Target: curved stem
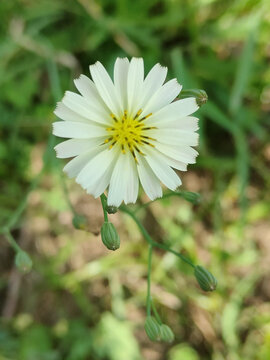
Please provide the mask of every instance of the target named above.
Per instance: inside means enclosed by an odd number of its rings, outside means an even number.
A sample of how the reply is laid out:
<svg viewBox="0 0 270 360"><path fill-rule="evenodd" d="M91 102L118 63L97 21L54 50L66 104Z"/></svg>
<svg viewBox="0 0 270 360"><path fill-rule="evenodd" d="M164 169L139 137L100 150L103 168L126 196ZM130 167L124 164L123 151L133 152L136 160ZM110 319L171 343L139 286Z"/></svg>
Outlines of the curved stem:
<svg viewBox="0 0 270 360"><path fill-rule="evenodd" d="M150 316L151 314L151 274L152 258L152 254L153 246L151 245L149 245L148 258L148 266L147 283L147 300L146 302L147 316Z"/></svg>
<svg viewBox="0 0 270 360"><path fill-rule="evenodd" d="M162 322L158 313L155 306L153 301L151 301L151 305L155 316L157 321L159 324L160 325L162 325Z"/></svg>
<svg viewBox="0 0 270 360"><path fill-rule="evenodd" d="M4 235L9 243L17 253L22 252L22 250L15 240L11 234L9 230L5 230L7 231L4 231Z"/></svg>
<svg viewBox="0 0 270 360"><path fill-rule="evenodd" d="M153 246L155 246L156 247L172 253L173 254L178 257L187 264L194 268L196 267L188 258L167 246L168 245L158 243L154 241L153 242Z"/></svg>
<svg viewBox="0 0 270 360"><path fill-rule="evenodd" d="M103 193L100 197L102 205L104 216L104 221L107 222L108 222L108 215L106 210L107 200L105 193L104 195Z"/></svg>
<svg viewBox="0 0 270 360"><path fill-rule="evenodd" d="M179 192L169 192L164 194L163 194L162 198L157 198L151 201L149 201L140 205L139 207L134 210L134 214L135 213L144 208L149 206L152 203L156 201L161 200L165 198L168 198L172 196L176 196L183 197L183 195Z"/></svg>
<svg viewBox="0 0 270 360"><path fill-rule="evenodd" d="M195 269L195 265L187 258L183 255L177 252L166 245L165 244L161 244L153 240L147 231L136 216L127 206L123 205L122 205L118 208L123 212L128 214L134 221L137 225L142 234L147 242L154 247L156 247L172 253L186 263Z"/></svg>
<svg viewBox="0 0 270 360"><path fill-rule="evenodd" d="M173 191L171 192L167 192L163 194L162 198L157 198L153 200L142 204L133 211L134 214L138 212L140 210L144 208L149 206L149 205L155 201L162 200L166 198L169 198L173 196L177 196L186 199L186 200L195 203L191 200L187 199L187 194L191 193L192 192L184 191ZM197 195L196 193L192 193L192 194L196 194Z"/></svg>

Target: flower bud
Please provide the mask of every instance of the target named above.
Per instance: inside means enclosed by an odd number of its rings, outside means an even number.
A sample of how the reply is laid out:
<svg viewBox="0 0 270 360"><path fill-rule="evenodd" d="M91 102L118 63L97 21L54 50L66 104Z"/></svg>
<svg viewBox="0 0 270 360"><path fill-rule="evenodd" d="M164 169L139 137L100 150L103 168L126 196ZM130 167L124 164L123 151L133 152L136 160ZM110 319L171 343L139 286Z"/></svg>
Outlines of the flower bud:
<svg viewBox="0 0 270 360"><path fill-rule="evenodd" d="M118 234L114 226L111 222L104 222L101 229L101 235L102 241L107 248L114 251L120 247L120 239Z"/></svg>
<svg viewBox="0 0 270 360"><path fill-rule="evenodd" d="M170 327L164 324L163 323L160 327L160 338L162 341L170 343L173 342L175 337L173 332Z"/></svg>
<svg viewBox="0 0 270 360"><path fill-rule="evenodd" d="M206 92L204 90L198 89L192 89L188 90L182 90L179 96L180 99L188 98L190 97L194 97L196 100L196 102L199 107L203 105L208 101L208 97Z"/></svg>
<svg viewBox="0 0 270 360"><path fill-rule="evenodd" d="M87 220L85 216L76 214L73 218L72 221L74 228L78 229L79 230L86 230L87 226Z"/></svg>
<svg viewBox="0 0 270 360"><path fill-rule="evenodd" d="M145 331L148 337L151 341L155 341L159 340L160 331L160 327L156 319L152 316L147 316L144 327L145 329Z"/></svg>
<svg viewBox="0 0 270 360"><path fill-rule="evenodd" d="M107 213L111 214L115 214L118 210L119 209L115 206L110 206L106 205L106 209Z"/></svg>
<svg viewBox="0 0 270 360"><path fill-rule="evenodd" d="M27 273L31 270L32 266L32 261L31 259L27 253L23 251L19 251L16 255L15 260L15 264L19 271L24 272L22 273Z"/></svg>
<svg viewBox="0 0 270 360"><path fill-rule="evenodd" d="M193 192L186 191L182 191L182 197L186 200L196 205L199 204L200 200L200 194Z"/></svg>
<svg viewBox="0 0 270 360"><path fill-rule="evenodd" d="M194 274L202 290L207 291L212 291L216 289L217 285L217 281L216 279L208 270L201 266L196 266L195 269Z"/></svg>

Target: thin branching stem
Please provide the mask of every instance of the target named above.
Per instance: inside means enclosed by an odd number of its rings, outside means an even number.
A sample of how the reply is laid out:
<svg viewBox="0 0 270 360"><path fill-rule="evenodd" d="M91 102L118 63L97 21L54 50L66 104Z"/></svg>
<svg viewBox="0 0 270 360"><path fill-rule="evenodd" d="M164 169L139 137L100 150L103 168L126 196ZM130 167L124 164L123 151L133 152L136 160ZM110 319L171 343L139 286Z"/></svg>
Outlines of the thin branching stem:
<svg viewBox="0 0 270 360"><path fill-rule="evenodd" d="M153 240L147 231L134 213L134 212L130 210L127 206L123 205L122 204L119 208L121 211L129 215L134 221L137 225L140 231L149 245L159 248L172 253L186 263L195 269L195 265L190 260L180 253L172 249L168 246L166 244L162 244L157 242Z"/></svg>
<svg viewBox="0 0 270 360"><path fill-rule="evenodd" d="M17 253L22 252L22 250L15 240L12 235L8 229L5 229L3 232L4 235L9 244L10 244Z"/></svg>
<svg viewBox="0 0 270 360"><path fill-rule="evenodd" d="M147 316L150 316L151 314L151 275L152 259L152 255L153 247L150 243L149 245L148 256L148 265L147 282L147 299L146 304Z"/></svg>
<svg viewBox="0 0 270 360"><path fill-rule="evenodd" d="M156 319L160 326L161 324L162 326L162 322L160 317L156 309L155 305L153 301L151 301L151 306L154 313Z"/></svg>
<svg viewBox="0 0 270 360"><path fill-rule="evenodd" d="M179 192L170 192L163 194L162 198L157 198L155 199L142 204L132 212L136 213L143 208L147 207L153 203L153 202L174 196L176 196L183 197L183 193Z"/></svg>

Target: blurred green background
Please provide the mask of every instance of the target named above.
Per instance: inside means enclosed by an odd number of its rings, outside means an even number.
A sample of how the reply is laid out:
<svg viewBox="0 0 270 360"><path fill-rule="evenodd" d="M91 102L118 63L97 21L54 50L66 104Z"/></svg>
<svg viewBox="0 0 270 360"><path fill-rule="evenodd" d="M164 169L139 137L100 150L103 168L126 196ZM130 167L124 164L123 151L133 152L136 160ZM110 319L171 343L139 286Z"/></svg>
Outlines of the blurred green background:
<svg viewBox="0 0 270 360"><path fill-rule="evenodd" d="M270 214L269 177L270 154L269 132L270 88L270 2L266 0L76 0L0 0L0 7L0 227L9 226L15 239L33 258L33 270L27 275L21 274L14 265L14 251L2 235L0 245L0 304L1 308L0 355L1 360L217 360L270 360ZM200 141L198 162L182 175L184 190L199 192L202 199L200 204L195 206L178 197L154 202L147 208L139 210L138 215L156 241L165 241L178 251L186 252L197 263L204 265L215 274L219 282L217 292L204 294L198 287L190 269L172 254L156 251L153 259L152 294L162 318L176 333L174 344L151 343L144 333L147 257L147 246L131 219L121 214L110 216L121 236L121 249L114 253L106 250L100 240L99 230L103 220L100 202L87 195L71 180L66 180L61 171L65 161L56 160L53 148L57 140L50 135L55 105L67 90L74 90L73 79L81 73L88 75L88 65L100 60L111 72L116 56L143 56L147 72L157 62L169 67L169 78L176 77L185 88L201 88L207 91L210 101L197 112L200 119ZM73 229L72 215L63 186L67 188L69 199L77 212L88 217L87 232ZM141 202L148 201L142 193Z"/></svg>

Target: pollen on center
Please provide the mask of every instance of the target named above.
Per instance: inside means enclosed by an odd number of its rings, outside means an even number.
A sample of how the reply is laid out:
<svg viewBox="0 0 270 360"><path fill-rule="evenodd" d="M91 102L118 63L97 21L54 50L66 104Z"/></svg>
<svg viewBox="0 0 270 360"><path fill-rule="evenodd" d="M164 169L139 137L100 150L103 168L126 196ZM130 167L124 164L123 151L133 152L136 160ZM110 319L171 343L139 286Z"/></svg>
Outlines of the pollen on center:
<svg viewBox="0 0 270 360"><path fill-rule="evenodd" d="M153 143L155 139L149 136L147 136L147 132L152 129L156 129L156 127L150 127L145 124L145 120L153 114L151 113L145 116L141 117L142 112L141 108L133 117L129 116L127 109L123 113L122 117L117 118L114 114L110 114L113 121L112 126L107 128L106 129L108 133L108 138L103 142L109 145L109 149L112 149L113 146L120 146L122 153L125 154L129 150L137 163L136 154L136 150L139 154L144 155L142 148L145 146L150 146L154 147Z"/></svg>

